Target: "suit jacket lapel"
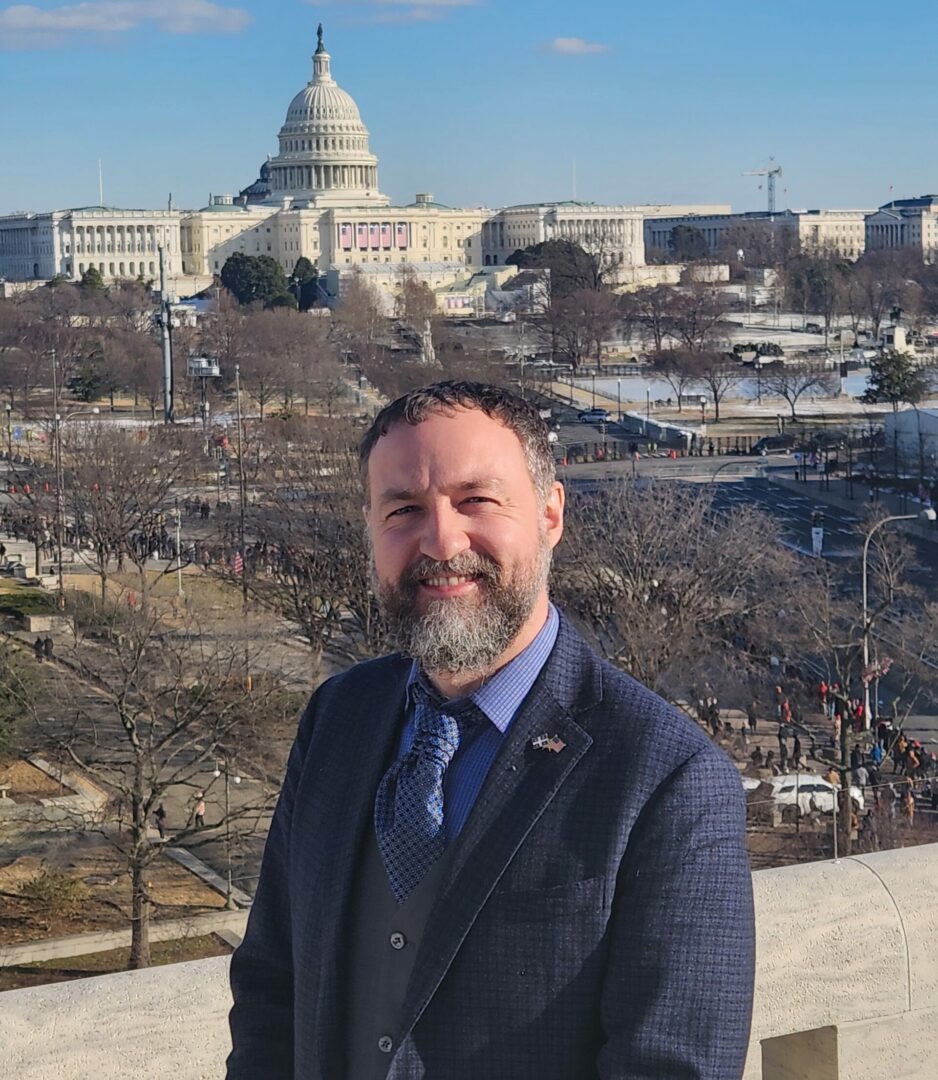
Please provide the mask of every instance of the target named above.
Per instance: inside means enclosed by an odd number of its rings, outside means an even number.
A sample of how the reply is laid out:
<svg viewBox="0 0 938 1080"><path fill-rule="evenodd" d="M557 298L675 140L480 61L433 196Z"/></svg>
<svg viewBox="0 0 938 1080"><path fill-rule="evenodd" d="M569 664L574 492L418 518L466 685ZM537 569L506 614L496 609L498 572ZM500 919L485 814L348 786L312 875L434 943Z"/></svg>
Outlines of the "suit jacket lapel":
<svg viewBox="0 0 938 1080"><path fill-rule="evenodd" d="M403 1008L403 1034L409 1033L442 980L478 914L522 842L593 741L571 714L595 702L601 695L601 682L593 657L579 638L563 620L557 644L543 671L510 728L507 739L490 772L450 859L441 889L426 926ZM556 735L566 744L559 753L531 749L531 740L539 734ZM576 671L576 683L569 682L571 668ZM571 665L571 652L582 662Z"/></svg>
<svg viewBox="0 0 938 1080"><path fill-rule="evenodd" d="M409 661L399 659L391 680L379 676L361 686L361 696L354 709L330 725L330 736L338 743L328 757L333 765L328 783L316 799L315 827L319 842L328 853L326 872L319 875L319 902L309 905L308 940L319 941L318 953L321 959L316 1030L319 1035L319 1057L322 1076L333 1076L340 1033L337 1013L342 991L336 980L341 968L339 954L361 842L373 819L374 795L401 729L396 721L403 713ZM335 845L334 838L347 837L343 845Z"/></svg>

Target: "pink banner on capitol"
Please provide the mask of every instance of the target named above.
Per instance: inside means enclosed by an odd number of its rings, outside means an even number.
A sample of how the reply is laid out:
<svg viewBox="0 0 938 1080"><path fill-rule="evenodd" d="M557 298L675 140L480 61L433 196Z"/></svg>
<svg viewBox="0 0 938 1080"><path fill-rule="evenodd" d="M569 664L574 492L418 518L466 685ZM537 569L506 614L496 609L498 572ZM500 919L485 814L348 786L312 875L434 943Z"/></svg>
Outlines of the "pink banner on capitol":
<svg viewBox="0 0 938 1080"><path fill-rule="evenodd" d="M353 245L353 232L351 223L344 223L340 225L340 245L342 249L347 251L352 249Z"/></svg>
<svg viewBox="0 0 938 1080"><path fill-rule="evenodd" d="M372 248L376 248L380 247L380 226L376 223L372 223L370 226L370 245Z"/></svg>
<svg viewBox="0 0 938 1080"><path fill-rule="evenodd" d="M365 223L357 223L357 246L359 250L366 250L368 247L368 225Z"/></svg>
<svg viewBox="0 0 938 1080"><path fill-rule="evenodd" d="M409 231L407 223L397 223L395 231L395 243L397 248L403 249L409 247Z"/></svg>
<svg viewBox="0 0 938 1080"><path fill-rule="evenodd" d="M381 246L384 248L390 248L392 244L392 231L390 223L382 223L380 228L381 240Z"/></svg>

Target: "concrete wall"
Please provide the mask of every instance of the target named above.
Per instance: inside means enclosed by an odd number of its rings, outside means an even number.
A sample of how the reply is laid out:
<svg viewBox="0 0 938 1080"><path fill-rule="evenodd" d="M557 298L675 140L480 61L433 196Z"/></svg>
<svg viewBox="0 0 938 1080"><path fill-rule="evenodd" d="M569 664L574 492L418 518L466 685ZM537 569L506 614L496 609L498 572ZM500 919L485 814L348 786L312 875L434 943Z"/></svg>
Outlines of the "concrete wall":
<svg viewBox="0 0 938 1080"><path fill-rule="evenodd" d="M751 1047L744 1080L888 1080L934 1080L934 1045L938 1030L938 844L909 849L754 873L758 934L758 968ZM0 994L0 1074L23 1080L59 1080L93 1076L98 1080L145 1076L150 1080L185 1080L221 1076L227 1049L227 960L216 959Z"/></svg>

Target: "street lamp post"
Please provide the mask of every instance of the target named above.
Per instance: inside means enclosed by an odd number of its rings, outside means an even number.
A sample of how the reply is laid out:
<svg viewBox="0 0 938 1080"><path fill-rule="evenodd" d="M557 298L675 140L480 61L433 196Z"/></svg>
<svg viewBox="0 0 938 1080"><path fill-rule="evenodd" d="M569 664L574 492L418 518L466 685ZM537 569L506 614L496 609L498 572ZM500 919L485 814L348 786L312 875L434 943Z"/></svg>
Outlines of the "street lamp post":
<svg viewBox="0 0 938 1080"><path fill-rule="evenodd" d="M7 443L8 461L12 461L12 405L7 402L5 406L6 414L6 423Z"/></svg>
<svg viewBox="0 0 938 1080"><path fill-rule="evenodd" d="M596 374L594 371L592 374L592 406L595 410L596 406Z"/></svg>
<svg viewBox="0 0 938 1080"><path fill-rule="evenodd" d="M617 378L616 382L617 384L617 421L621 424L622 420L621 397L621 378Z"/></svg>
<svg viewBox="0 0 938 1080"><path fill-rule="evenodd" d="M80 415L98 415L100 411L97 406L89 410L76 410L63 416L56 411L53 418L53 445L56 500L57 589L58 593L57 605L60 610L65 610L65 601L63 555L64 539L63 541L65 510L64 475L61 434L62 424ZM53 378L53 387L55 391L56 382ZM55 361L53 356L53 371Z"/></svg>
<svg viewBox="0 0 938 1080"><path fill-rule="evenodd" d="M217 762L213 775L217 780L223 773L225 780L225 835L227 872L226 873L226 909L235 911L236 907L233 896L230 826L230 783L241 784L241 779L240 775L231 776L229 759L225 756L222 770Z"/></svg>
<svg viewBox="0 0 938 1080"><path fill-rule="evenodd" d="M896 515L885 517L873 525L867 533L864 542L862 556L862 631L864 702L864 729L869 730L871 726L869 679L868 675L870 663L869 644L872 622L869 614L868 595L868 555L870 543L876 532L888 523L901 521L916 520L932 522L936 521L936 512L931 506L927 506L918 513L910 515Z"/></svg>
<svg viewBox="0 0 938 1080"><path fill-rule="evenodd" d="M241 400L240 365L236 363L235 368L237 406L238 477L239 497L239 543L242 562L241 570L243 611L247 611L249 596L248 592L245 538L245 501L246 491L244 467L243 432L243 420Z"/></svg>
<svg viewBox="0 0 938 1080"><path fill-rule="evenodd" d="M181 528L181 512L178 506L173 508L172 512L175 520L175 540L177 584L177 596L183 598L182 569Z"/></svg>

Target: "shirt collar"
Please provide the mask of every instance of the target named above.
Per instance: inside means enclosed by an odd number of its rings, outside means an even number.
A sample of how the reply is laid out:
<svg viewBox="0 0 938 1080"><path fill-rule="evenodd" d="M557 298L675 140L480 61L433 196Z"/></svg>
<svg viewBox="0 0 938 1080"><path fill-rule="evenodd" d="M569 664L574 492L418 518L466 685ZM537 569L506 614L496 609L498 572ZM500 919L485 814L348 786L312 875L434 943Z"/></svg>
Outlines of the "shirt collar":
<svg viewBox="0 0 938 1080"><path fill-rule="evenodd" d="M515 714L536 680L554 647L559 631L559 614L554 605L550 603L547 619L535 638L525 649L469 696L443 701L415 660L412 665L407 684L408 703L413 706L417 694L431 701L449 715L477 716L480 711L503 735L507 730Z"/></svg>

